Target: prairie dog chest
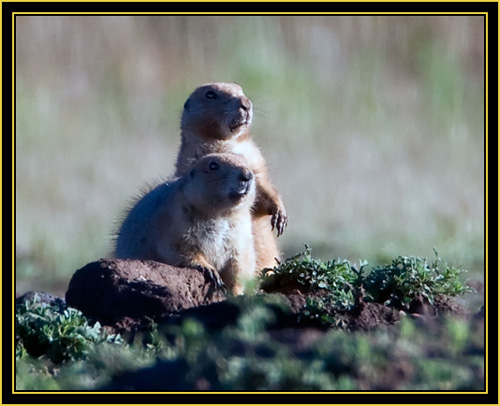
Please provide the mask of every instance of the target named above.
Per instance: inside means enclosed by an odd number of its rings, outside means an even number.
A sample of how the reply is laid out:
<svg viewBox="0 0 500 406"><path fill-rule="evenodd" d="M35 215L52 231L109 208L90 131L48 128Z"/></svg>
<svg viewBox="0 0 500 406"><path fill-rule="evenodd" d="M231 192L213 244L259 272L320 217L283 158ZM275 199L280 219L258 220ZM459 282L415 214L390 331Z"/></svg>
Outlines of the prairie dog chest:
<svg viewBox="0 0 500 406"><path fill-rule="evenodd" d="M255 171L261 168L265 163L261 153L259 149L253 141L249 140L239 141L234 141L228 142L226 146L228 152L244 156L247 163L250 168Z"/></svg>
<svg viewBox="0 0 500 406"><path fill-rule="evenodd" d="M234 227L231 221L226 218L220 218L194 222L188 231L187 237L196 244L198 249L206 256L210 263L216 264L216 268L225 264L232 254L234 245L233 241Z"/></svg>
<svg viewBox="0 0 500 406"><path fill-rule="evenodd" d="M203 156L213 153L230 153L240 155L244 157L250 169L254 171L259 169L265 166L265 161L259 149L251 139L237 140L215 140L207 142L195 136L184 136L183 142L177 163L177 168L178 175L185 173L192 164Z"/></svg>

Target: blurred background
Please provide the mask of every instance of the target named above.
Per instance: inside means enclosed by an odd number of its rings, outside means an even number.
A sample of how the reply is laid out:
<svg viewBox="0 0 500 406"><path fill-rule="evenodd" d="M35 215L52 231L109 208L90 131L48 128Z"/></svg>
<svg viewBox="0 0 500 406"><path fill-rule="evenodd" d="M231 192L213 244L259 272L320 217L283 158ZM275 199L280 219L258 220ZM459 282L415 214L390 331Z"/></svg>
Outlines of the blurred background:
<svg viewBox="0 0 500 406"><path fill-rule="evenodd" d="M114 233L126 208L143 187L172 174L180 142L179 125L183 102L198 85L215 81L238 82L255 105L253 136L268 162L271 178L280 191L289 215L289 226L279 241L285 257L303 250L305 242L312 247L313 256L325 259L344 258L357 262L365 258L372 266L384 264L398 255L434 256L433 247L448 262L470 270L467 276L482 281L484 268L484 18L480 16L16 16L16 293L34 289L64 295L72 274L87 263L110 255Z"/></svg>

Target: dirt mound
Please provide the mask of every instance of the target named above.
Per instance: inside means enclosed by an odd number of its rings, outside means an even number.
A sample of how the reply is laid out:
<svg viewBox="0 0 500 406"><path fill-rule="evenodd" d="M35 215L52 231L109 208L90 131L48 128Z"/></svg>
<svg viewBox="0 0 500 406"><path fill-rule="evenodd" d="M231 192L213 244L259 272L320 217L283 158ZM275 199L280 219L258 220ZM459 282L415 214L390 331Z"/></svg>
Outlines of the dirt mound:
<svg viewBox="0 0 500 406"><path fill-rule="evenodd" d="M71 279L66 296L67 305L78 309L89 318L122 331L147 328L152 320L157 323L169 320L191 317L199 320L205 325L224 326L237 318L239 313L238 306L233 303L227 303L225 293L216 290L202 272L194 269L173 267L153 261L101 259L78 270ZM343 312L333 310L327 315L335 320L335 326L347 330L368 330L381 325L391 325L398 321L404 313L394 308L366 300L365 293L361 291L357 294L355 306L351 309ZM301 317L308 300L321 298L322 291L304 292L295 288L283 288L276 292L267 292L281 298L288 308L286 314L279 315L284 327L313 327L326 328L313 318ZM434 317L444 311L461 314L464 310L454 302L446 298L441 298L432 305L423 299L418 299L411 303L409 314L416 314L425 317Z"/></svg>
<svg viewBox="0 0 500 406"><path fill-rule="evenodd" d="M76 272L71 279L66 295L67 305L76 308L89 318L98 321L102 324L119 328L130 328L145 327L153 320L157 321L185 309L202 306L225 299L224 294L215 290L212 284L207 280L202 272L194 269L173 267L153 261L145 261L109 259L102 259L88 264Z"/></svg>

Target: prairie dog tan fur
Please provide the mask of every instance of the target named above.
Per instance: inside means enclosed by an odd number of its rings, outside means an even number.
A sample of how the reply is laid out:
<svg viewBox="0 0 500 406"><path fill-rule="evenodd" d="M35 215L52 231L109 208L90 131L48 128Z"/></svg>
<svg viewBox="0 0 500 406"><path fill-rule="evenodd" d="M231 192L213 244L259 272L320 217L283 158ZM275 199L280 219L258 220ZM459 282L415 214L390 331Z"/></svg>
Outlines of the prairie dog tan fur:
<svg viewBox="0 0 500 406"><path fill-rule="evenodd" d="M187 172L194 162L207 154L214 153L232 153L241 154L256 177L256 197L252 210L252 217L257 267L256 271L277 265L275 258L280 258L280 254L275 236L272 231L276 228L278 236L282 234L287 223L287 215L284 205L276 188L270 182L266 163L259 149L250 137L249 132L253 116L253 108L251 100L245 96L241 87L233 83L211 83L200 86L194 91L185 102L181 122L181 144L176 165L176 175L180 176Z"/></svg>
<svg viewBox="0 0 500 406"><path fill-rule="evenodd" d="M242 293L242 283L254 277L255 261L254 241L252 231L251 208L255 198L255 177L242 157L232 154L209 154L202 158L184 175L159 185L140 198L128 213L119 230L116 242L115 257L126 259L145 259L154 260L175 266L196 268L206 272L213 281L220 286L222 280L230 292L237 294Z"/></svg>

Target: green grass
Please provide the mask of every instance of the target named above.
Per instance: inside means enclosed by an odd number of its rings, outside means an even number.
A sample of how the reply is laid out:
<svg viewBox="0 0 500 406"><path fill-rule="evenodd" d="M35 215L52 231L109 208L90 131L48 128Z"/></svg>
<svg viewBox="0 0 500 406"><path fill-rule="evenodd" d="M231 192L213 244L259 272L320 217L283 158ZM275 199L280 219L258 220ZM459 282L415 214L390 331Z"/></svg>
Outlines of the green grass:
<svg viewBox="0 0 500 406"><path fill-rule="evenodd" d="M34 288L62 294L75 270L96 259L110 255L113 231L125 208L144 185L172 173L179 144L179 123L182 106L189 93L198 85L209 81L237 81L255 104L253 135L267 160L272 180L281 192L290 219L288 228L279 240L286 258L301 249L307 240L320 258L343 257L352 262L364 257L371 263L384 263L399 255L430 257L435 246L441 254L470 270L470 274L481 280L484 269L484 219L483 19L479 16L386 17L382 16L265 16L255 17L191 16L79 17L21 16L16 21L16 287L19 294Z"/></svg>

